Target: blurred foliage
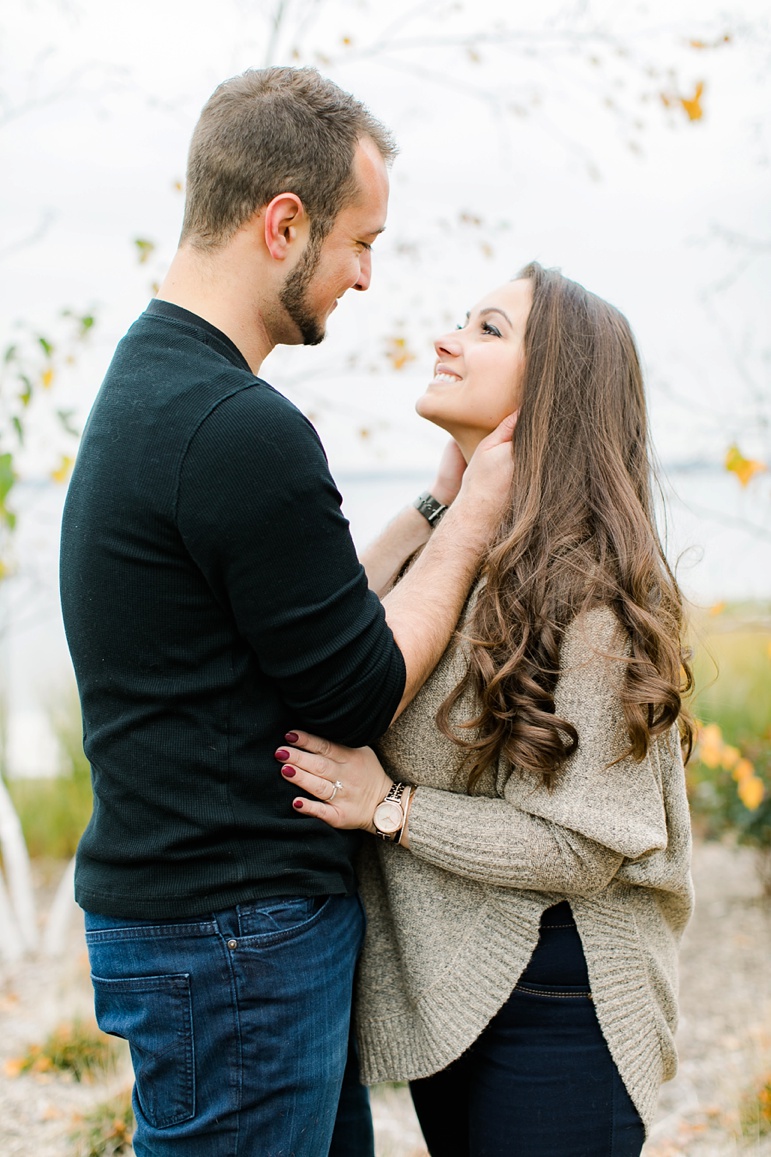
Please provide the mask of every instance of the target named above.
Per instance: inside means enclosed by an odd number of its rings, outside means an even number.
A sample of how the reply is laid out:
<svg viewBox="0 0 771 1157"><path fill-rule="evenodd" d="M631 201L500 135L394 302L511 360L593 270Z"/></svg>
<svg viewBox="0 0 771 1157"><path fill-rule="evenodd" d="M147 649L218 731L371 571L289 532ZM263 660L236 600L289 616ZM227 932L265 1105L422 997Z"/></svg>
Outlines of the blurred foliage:
<svg viewBox="0 0 771 1157"><path fill-rule="evenodd" d="M725 469L729 472L735 474L743 488L747 486L754 476L767 470L766 464L760 460L746 458L734 442L727 451L724 462Z"/></svg>
<svg viewBox="0 0 771 1157"><path fill-rule="evenodd" d="M134 1128L134 1119L131 1101L131 1089L127 1090L117 1096L98 1105L83 1117L70 1139L73 1145L72 1157L129 1157L133 1151L131 1141Z"/></svg>
<svg viewBox="0 0 771 1157"><path fill-rule="evenodd" d="M52 388L65 368L76 364L79 347L86 341L95 323L94 314L62 309L58 318L46 333L27 323L16 323L14 337L0 352L0 579L10 573L9 542L16 525L16 514L9 502L18 476L17 455L37 435L42 416L53 422L70 440L79 437L73 410L57 407ZM70 455L58 452L48 471L52 481L65 482L75 459Z"/></svg>
<svg viewBox="0 0 771 1157"><path fill-rule="evenodd" d="M23 1056L6 1062L6 1074L15 1077L26 1073L45 1074L54 1072L70 1074L76 1081L92 1080L115 1066L117 1050L115 1042L97 1028L95 1023L76 1020L58 1025L43 1043L30 1045Z"/></svg>
<svg viewBox="0 0 771 1157"><path fill-rule="evenodd" d="M7 780L7 786L20 820L30 856L37 857L69 858L74 854L80 837L91 815L92 803L90 768L82 748L82 728L80 711L75 688L51 710L51 721L59 743L62 773L57 777L40 779L24 778Z"/></svg>
<svg viewBox="0 0 771 1157"><path fill-rule="evenodd" d="M709 627L702 623L702 640L697 649L694 662L697 692L693 708L700 721L694 755L687 770L689 796L696 829L710 839L729 835L758 851L758 867L765 889L771 893L771 693L771 621L764 617L750 625L741 611L720 605Z"/></svg>
<svg viewBox="0 0 771 1157"><path fill-rule="evenodd" d="M771 1072L768 1072L746 1095L742 1102L740 1110L740 1125L743 1136L748 1140L755 1140L771 1133Z"/></svg>

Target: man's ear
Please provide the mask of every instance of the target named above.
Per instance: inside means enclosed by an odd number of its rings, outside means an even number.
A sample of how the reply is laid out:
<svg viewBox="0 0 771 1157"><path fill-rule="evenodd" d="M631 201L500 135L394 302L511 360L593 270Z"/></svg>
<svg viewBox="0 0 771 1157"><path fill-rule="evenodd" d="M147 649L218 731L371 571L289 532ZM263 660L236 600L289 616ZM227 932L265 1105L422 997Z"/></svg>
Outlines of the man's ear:
<svg viewBox="0 0 771 1157"><path fill-rule="evenodd" d="M285 260L298 242L304 244L309 228L308 218L300 198L294 193L280 193L267 204L262 212L265 245L272 258L278 261Z"/></svg>

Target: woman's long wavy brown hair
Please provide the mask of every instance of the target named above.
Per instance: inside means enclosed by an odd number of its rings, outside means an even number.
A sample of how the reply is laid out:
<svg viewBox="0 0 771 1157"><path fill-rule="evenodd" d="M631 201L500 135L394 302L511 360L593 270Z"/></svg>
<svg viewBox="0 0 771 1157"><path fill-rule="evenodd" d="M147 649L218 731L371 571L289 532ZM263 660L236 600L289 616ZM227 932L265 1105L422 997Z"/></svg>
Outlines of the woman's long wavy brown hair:
<svg viewBox="0 0 771 1157"><path fill-rule="evenodd" d="M468 751L469 791L502 754L515 766L540 775L549 788L580 740L573 723L556 717L554 693L559 673L561 640L568 625L581 612L602 604L610 607L631 641L621 697L630 740L626 754L641 761L654 738L679 720L683 746L690 753L693 729L681 697L691 689L691 673L683 646L683 598L663 552L655 522L644 384L635 342L626 318L615 308L558 272L532 263L517 276L532 281L533 301L526 327L520 413L513 440L514 472L509 510L485 564L478 598L464 631L469 653L467 673L439 710L437 720L443 732ZM451 710L469 690L480 707L474 718L458 725Z"/></svg>

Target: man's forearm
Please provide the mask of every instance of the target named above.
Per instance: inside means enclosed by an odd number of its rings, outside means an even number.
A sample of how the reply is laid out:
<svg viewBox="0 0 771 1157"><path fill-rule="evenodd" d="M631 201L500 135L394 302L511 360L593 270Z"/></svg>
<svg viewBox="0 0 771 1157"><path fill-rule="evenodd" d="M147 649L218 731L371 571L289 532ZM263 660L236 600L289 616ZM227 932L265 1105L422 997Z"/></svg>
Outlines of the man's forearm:
<svg viewBox="0 0 771 1157"><path fill-rule="evenodd" d="M395 717L407 706L435 666L446 647L459 619L470 588L479 571L488 543L469 511L460 502L449 510L435 532L429 529L430 541L404 578L383 599L387 620L405 660L407 675L404 693ZM416 516L426 522L416 510Z"/></svg>

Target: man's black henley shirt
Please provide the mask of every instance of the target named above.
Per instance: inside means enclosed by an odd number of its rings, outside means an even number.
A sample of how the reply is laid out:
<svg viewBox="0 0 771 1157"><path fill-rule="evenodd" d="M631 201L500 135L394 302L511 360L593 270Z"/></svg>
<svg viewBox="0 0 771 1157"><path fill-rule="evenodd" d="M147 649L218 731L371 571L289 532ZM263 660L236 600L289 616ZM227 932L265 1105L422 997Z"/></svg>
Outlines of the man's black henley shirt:
<svg viewBox="0 0 771 1157"><path fill-rule="evenodd" d="M351 862L356 837L295 813L290 803L297 790L281 776L274 755L287 730L297 726L352 746L372 743L389 724L404 691L405 667L377 597L368 590L318 435L294 405L253 373L233 343L217 329L178 306L154 300L120 343L89 418L68 493L62 527L61 592L66 631L81 696L85 749L93 770L94 811L77 853L76 894L80 905L97 914L125 918L191 917L268 896L349 893L356 887Z"/></svg>

